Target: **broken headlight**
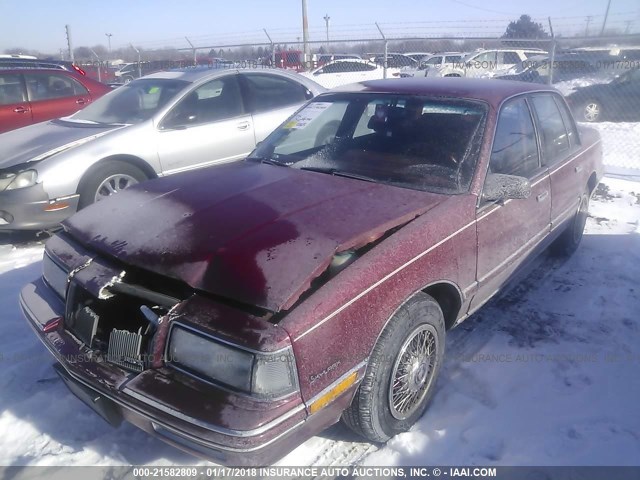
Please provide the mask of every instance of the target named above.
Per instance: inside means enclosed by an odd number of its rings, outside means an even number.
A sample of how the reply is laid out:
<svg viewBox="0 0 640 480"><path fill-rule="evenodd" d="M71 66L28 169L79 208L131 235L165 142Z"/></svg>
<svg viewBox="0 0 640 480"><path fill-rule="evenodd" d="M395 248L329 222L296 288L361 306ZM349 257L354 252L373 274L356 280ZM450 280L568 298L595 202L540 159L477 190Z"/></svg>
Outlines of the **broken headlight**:
<svg viewBox="0 0 640 480"><path fill-rule="evenodd" d="M243 392L265 397L280 397L297 390L297 379L294 358L290 347L274 353L265 353L244 349L205 335L180 325L174 325L169 340L167 362L177 368L199 376L205 380L226 385Z"/></svg>
<svg viewBox="0 0 640 480"><path fill-rule="evenodd" d="M43 277L45 281L62 299L66 299L66 295L68 280L68 272L59 265L45 252L43 259Z"/></svg>
<svg viewBox="0 0 640 480"><path fill-rule="evenodd" d="M27 170L17 173L0 173L0 191L11 190L29 187L35 185L37 178L37 174L36 170Z"/></svg>

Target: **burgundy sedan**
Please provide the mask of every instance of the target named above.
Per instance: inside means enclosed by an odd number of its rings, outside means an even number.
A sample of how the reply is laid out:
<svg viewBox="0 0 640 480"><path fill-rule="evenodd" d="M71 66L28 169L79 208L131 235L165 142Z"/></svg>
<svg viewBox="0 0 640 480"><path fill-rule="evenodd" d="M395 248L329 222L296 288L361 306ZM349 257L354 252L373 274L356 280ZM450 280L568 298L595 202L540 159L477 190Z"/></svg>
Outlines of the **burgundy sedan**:
<svg viewBox="0 0 640 480"><path fill-rule="evenodd" d="M510 281L521 266L547 245L562 255L574 252L581 239L591 195L602 175L601 142L596 130L577 127L561 95L554 88L517 82L470 79L403 79L360 83L317 96L268 137L245 161L176 175L138 185L76 214L46 246L43 277L23 288L20 302L30 325L57 361L57 370L70 389L101 416L116 425L124 419L182 450L225 464L269 464L339 419L371 442L382 442L409 429L426 410L443 360L446 331L463 321Z"/></svg>
<svg viewBox="0 0 640 480"><path fill-rule="evenodd" d="M111 91L110 87L89 78L66 71L57 69L40 69L27 68L0 70L0 133L51 119L69 115L79 110L95 99Z"/></svg>

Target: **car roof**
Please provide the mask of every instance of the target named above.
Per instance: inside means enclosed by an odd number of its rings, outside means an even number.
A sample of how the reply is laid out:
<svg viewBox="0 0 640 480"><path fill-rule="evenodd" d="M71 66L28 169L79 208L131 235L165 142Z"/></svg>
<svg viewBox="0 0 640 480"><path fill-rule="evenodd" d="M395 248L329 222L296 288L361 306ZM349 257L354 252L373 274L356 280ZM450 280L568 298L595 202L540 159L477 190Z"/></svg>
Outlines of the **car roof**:
<svg viewBox="0 0 640 480"><path fill-rule="evenodd" d="M78 75L76 75L71 71L61 68L51 68L29 67L4 67L0 66L0 73L21 73L48 72L60 74L60 73L72 75L71 76L76 79L79 78L85 78Z"/></svg>
<svg viewBox="0 0 640 480"><path fill-rule="evenodd" d="M319 92L324 92L326 89L309 78L297 73L275 68L248 68L244 69L232 68L218 68L207 66L202 66L198 67L193 67L167 70L154 73L136 79L132 83L137 81L151 78L164 79L177 79L192 83L196 83L203 79L216 77L228 73L266 73L280 76L288 78L304 85L308 88L312 88Z"/></svg>
<svg viewBox="0 0 640 480"><path fill-rule="evenodd" d="M540 91L559 92L554 88L549 86L517 81L469 78L433 78L410 77L406 78L365 81L332 89L332 92L390 93L420 95L440 97L451 97L482 100L497 108L506 99L517 94Z"/></svg>

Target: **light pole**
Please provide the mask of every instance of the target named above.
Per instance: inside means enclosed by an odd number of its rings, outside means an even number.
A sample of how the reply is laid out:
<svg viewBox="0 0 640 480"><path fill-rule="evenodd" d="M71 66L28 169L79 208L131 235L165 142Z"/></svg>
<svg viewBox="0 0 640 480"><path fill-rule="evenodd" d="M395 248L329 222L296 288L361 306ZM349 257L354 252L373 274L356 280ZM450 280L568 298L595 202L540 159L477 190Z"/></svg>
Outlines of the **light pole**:
<svg viewBox="0 0 640 480"><path fill-rule="evenodd" d="M326 26L326 34L327 50L329 46L329 24L330 18L327 13L323 18L325 22Z"/></svg>
<svg viewBox="0 0 640 480"><path fill-rule="evenodd" d="M108 48L109 58L111 58L111 40L112 34L110 33L105 33L108 39Z"/></svg>
<svg viewBox="0 0 640 480"><path fill-rule="evenodd" d="M307 8L307 0L302 0L302 6L303 28L303 32L304 64L306 68L310 59L310 50L308 41L309 41L308 31Z"/></svg>

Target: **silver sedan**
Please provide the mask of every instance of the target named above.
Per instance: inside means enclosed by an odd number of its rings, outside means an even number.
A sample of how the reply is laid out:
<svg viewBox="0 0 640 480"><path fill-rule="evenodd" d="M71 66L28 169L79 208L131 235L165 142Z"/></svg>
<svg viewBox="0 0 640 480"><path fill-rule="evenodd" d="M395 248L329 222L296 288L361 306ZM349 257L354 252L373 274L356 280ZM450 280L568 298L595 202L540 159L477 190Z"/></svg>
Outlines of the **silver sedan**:
<svg viewBox="0 0 640 480"><path fill-rule="evenodd" d="M54 226L80 209L141 181L182 171L245 158L257 144L305 102L325 90L313 81L294 73L271 69L240 70L193 68L185 70L162 72L143 77L115 90L73 115L0 134L0 231L45 229Z"/></svg>

